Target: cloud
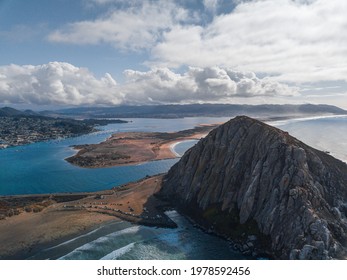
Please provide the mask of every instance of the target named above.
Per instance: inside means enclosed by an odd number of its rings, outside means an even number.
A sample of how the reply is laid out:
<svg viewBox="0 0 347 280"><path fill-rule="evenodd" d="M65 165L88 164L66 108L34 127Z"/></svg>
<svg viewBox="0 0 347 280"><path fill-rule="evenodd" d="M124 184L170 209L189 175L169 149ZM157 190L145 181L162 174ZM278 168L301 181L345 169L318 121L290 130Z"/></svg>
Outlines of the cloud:
<svg viewBox="0 0 347 280"><path fill-rule="evenodd" d="M204 6L207 11L216 12L218 5L219 0L204 0L203 2Z"/></svg>
<svg viewBox="0 0 347 280"><path fill-rule="evenodd" d="M216 66L260 73L265 73L274 80L300 84L309 82L347 80L347 66L345 62L347 55L347 16L347 2L343 0L237 0L230 1L218 0L191 1L171 0L166 1L136 0L129 1L121 0L84 0L95 5L107 7L108 11L94 19L71 23L60 28L51 33L48 38L52 42L79 44L108 44L121 51L142 51L150 55L145 64L151 68L178 68L182 66L209 67Z"/></svg>
<svg viewBox="0 0 347 280"><path fill-rule="evenodd" d="M22 103L42 105L73 105L96 104L117 104L121 102L122 98L121 93L115 94L118 85L108 73L101 79L94 78L94 75L84 68L79 68L67 63L53 62L37 66L27 65L22 66L16 65L0 66L0 99L5 103Z"/></svg>
<svg viewBox="0 0 347 280"><path fill-rule="evenodd" d="M277 80L297 83L327 80L347 80L347 65L345 61L347 54L347 35L345 31L347 26L347 2L343 0L318 0L314 1L292 0L260 0L256 1L235 1L239 3L231 13L218 15L207 26L185 25L177 25L173 27L163 35L163 40L154 46L151 52L152 56L147 65L165 67L178 67L182 65L193 65L201 67L208 67L215 65L248 71L267 73Z"/></svg>
<svg viewBox="0 0 347 280"><path fill-rule="evenodd" d="M108 4L114 2L114 0L88 0L87 3L95 4L99 5L103 5Z"/></svg>
<svg viewBox="0 0 347 280"><path fill-rule="evenodd" d="M164 104L169 103L193 103L222 102L232 103L234 99L239 98L267 97L290 96L297 95L297 89L266 79L259 79L254 73L248 72L242 72L216 67L201 68L191 67L188 71L182 74L178 74L166 68L155 69L145 72L130 70L125 71L126 82L122 87L122 92L126 93L126 101L133 104L137 103L141 104L148 103Z"/></svg>
<svg viewBox="0 0 347 280"><path fill-rule="evenodd" d="M103 6L104 5L108 5L112 4L117 5L121 4L124 5L133 5L133 6L141 2L143 0L84 0L87 6L90 5L99 5Z"/></svg>
<svg viewBox="0 0 347 280"><path fill-rule="evenodd" d="M133 1L128 3L125 7L111 8L108 13L92 21L82 21L68 24L64 27L53 32L48 36L48 40L52 42L79 44L89 44L93 45L106 43L122 50L128 50L136 51L148 49L154 46L161 37L163 33L177 23L187 21L192 21L193 16L184 9L174 4L174 1L160 1L156 2L150 1ZM94 0L95 3L104 4L112 2L107 0Z"/></svg>
<svg viewBox="0 0 347 280"><path fill-rule="evenodd" d="M124 71L125 79L124 84L117 84L110 74L106 74L101 79L97 79L91 72L84 68L80 68L67 63L57 62L35 66L29 65L22 66L16 65L0 66L0 99L6 103L23 103L41 105L105 105L128 104L158 104L181 103L224 102L232 103L236 98L246 98L265 97L270 98L277 97L292 96L297 94L297 89L265 78L261 79L251 72L243 72L217 67L210 67L202 68L192 67L182 74L176 73L167 68L154 69L144 72L129 70Z"/></svg>

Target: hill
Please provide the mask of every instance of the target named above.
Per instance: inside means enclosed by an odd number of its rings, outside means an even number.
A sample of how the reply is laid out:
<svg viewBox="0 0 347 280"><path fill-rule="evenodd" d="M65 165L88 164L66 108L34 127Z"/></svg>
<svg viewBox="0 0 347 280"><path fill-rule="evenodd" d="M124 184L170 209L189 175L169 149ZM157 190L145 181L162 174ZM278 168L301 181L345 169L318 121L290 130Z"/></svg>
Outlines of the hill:
<svg viewBox="0 0 347 280"><path fill-rule="evenodd" d="M181 160L173 166L165 177L160 196L169 201L177 208L202 226L237 242L242 251L252 254L266 254L277 259L325 259L346 257L347 235L347 165L327 154L310 147L285 132L248 117L237 117L215 129L206 137L185 153Z"/></svg>

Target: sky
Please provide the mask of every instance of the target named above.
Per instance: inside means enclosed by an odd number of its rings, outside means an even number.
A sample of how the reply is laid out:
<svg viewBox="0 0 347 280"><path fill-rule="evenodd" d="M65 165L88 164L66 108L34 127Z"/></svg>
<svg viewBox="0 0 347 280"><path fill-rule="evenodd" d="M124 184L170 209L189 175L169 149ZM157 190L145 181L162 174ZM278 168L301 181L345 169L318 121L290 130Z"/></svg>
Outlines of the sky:
<svg viewBox="0 0 347 280"><path fill-rule="evenodd" d="M200 103L262 104L299 104L306 103L335 105L347 110L347 0L133 0L29 0L0 0L0 105L21 108L54 108L78 106L108 106L130 104L177 104Z"/></svg>

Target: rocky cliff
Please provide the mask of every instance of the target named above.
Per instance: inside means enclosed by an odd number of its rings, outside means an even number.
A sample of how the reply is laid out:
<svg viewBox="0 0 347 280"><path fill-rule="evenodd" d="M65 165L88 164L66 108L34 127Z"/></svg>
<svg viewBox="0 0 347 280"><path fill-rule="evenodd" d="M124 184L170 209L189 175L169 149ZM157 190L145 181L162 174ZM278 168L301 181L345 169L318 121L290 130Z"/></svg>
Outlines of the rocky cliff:
<svg viewBox="0 0 347 280"><path fill-rule="evenodd" d="M173 166L165 177L160 196L170 201L179 209L203 226L243 244L242 249L254 253L266 253L277 259L325 259L346 257L347 233L347 165L327 154L306 145L285 132L248 117L242 116L235 118L215 129L186 153L177 164Z"/></svg>

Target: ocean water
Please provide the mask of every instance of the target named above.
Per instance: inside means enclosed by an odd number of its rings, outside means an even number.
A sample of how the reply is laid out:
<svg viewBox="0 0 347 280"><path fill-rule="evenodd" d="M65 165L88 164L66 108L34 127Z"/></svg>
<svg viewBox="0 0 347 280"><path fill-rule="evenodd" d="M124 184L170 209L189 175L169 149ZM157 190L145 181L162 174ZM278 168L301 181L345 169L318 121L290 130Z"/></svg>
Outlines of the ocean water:
<svg viewBox="0 0 347 280"><path fill-rule="evenodd" d="M64 192L95 191L109 188L142 178L146 176L166 172L179 159L156 161L134 166L113 167L109 168L87 169L77 167L70 164L63 159L76 153L70 145L97 143L106 140L112 133L130 131L176 131L190 128L201 123L210 123L225 122L229 118L186 118L182 119L131 119L129 123L123 124L112 124L102 127L102 131L74 138L42 142L29 145L0 150L0 195L29 194ZM327 117L270 122L270 124L285 130L298 139L318 149L330 152L334 157L347 162L347 116L333 116ZM174 146L175 151L181 155L189 148L194 145L197 141L186 141Z"/></svg>
<svg viewBox="0 0 347 280"><path fill-rule="evenodd" d="M290 133L289 134L309 145L319 150L326 151L336 158L341 160L347 163L347 118L346 114L341 116L317 117L297 119L268 123Z"/></svg>
<svg viewBox="0 0 347 280"><path fill-rule="evenodd" d="M135 119L129 124L114 124L103 127L101 132L70 139L64 139L60 141L51 141L3 150L0 150L0 194L14 194L89 191L105 189L150 175L167 171L178 159L159 161L133 166L92 169L84 169L70 165L63 159L75 153L69 145L88 143L97 143L105 139L113 133L120 131L172 131L185 129L201 123L209 123L222 122L228 120L227 118L190 118L174 120ZM227 241L206 233L195 227L191 223L174 211L167 213L179 226L175 229L165 229L135 225L125 222L116 222L105 225L93 231L37 253L30 259L203 259L245 259L243 255L233 250ZM318 149L328 151L334 156L347 162L347 116L330 117L292 120L269 123L288 132L295 137ZM181 155L198 141L186 141L174 146L175 152Z"/></svg>
<svg viewBox="0 0 347 280"><path fill-rule="evenodd" d="M138 180L148 175L152 175L166 172L179 159L174 159L155 161L133 166L126 166L105 168L87 169L74 166L65 161L64 158L74 155L75 151L69 146L73 145L98 143L106 139L112 134L117 132L136 131L159 131L163 132L176 131L190 128L202 123L213 123L226 121L229 118L185 118L183 119L171 119L167 120L159 119L131 119L129 123L123 124L112 124L102 127L102 131L73 138L36 143L24 146L16 147L0 150L0 195L29 194L64 192L73 192L94 191L106 189L132 181ZM188 142L177 145L176 148L179 154L183 154L194 142Z"/></svg>
<svg viewBox="0 0 347 280"><path fill-rule="evenodd" d="M174 229L148 227L144 226L135 225L125 222L118 222L111 224L105 226L85 235L81 236L47 249L31 257L30 259L37 259L88 260L94 260L98 259L109 260L148 260L153 259L166 260L173 259L177 260L192 259L246 259L245 256L233 250L229 242L214 235L209 234L194 226L183 217L174 211L170 211L166 214L177 223L178 227Z"/></svg>

